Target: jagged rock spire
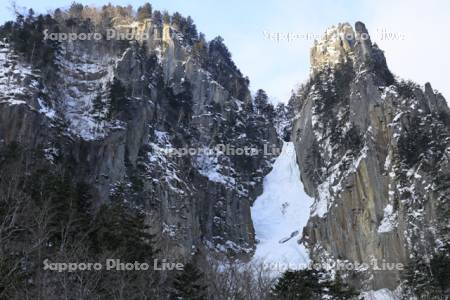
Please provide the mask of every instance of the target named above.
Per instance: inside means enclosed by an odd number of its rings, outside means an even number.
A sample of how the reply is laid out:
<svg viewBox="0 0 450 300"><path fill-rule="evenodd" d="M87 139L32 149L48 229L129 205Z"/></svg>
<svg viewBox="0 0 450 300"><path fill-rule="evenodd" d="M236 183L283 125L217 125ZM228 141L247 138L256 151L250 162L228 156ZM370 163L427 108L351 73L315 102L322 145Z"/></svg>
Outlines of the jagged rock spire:
<svg viewBox="0 0 450 300"><path fill-rule="evenodd" d="M319 41L315 41L310 53L311 67L311 75L313 76L322 70L329 68L335 68L339 65L349 62L353 64L353 68L356 72L373 71L378 76L377 80L383 85L389 85L393 83L393 77L388 69L383 51L380 50L376 44L372 44L372 41L364 23L357 21L353 27L348 23L341 23L326 30L325 34Z"/></svg>
<svg viewBox="0 0 450 300"><path fill-rule="evenodd" d="M345 23L334 26L327 29L322 39L318 41L315 41L310 53L311 67L312 74L315 74L324 68L328 67L332 67L340 63L346 62L348 60L349 54L353 52L355 32L349 23Z"/></svg>

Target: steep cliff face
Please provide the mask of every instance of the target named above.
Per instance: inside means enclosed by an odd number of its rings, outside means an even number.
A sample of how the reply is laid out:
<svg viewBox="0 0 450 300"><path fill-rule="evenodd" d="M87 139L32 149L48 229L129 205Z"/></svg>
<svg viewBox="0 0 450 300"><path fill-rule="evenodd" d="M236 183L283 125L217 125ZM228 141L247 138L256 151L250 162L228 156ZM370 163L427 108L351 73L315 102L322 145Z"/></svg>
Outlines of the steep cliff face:
<svg viewBox="0 0 450 300"><path fill-rule="evenodd" d="M389 71L382 51L371 41L364 24L357 22L354 29L348 24L341 24L328 30L324 39L316 43L311 51L312 70L310 79L299 91L290 103L298 110L294 120L291 138L295 144L302 181L306 192L315 198L309 221L303 232L303 240L308 247L314 260L319 261L329 258L372 265L374 261L410 264L419 257L429 259L435 250L448 241L448 202L450 166L450 111L444 98L427 83L423 89L415 84L398 80ZM400 282L401 270L388 270L380 271L370 268L361 272L365 275L352 279L367 289L396 288Z"/></svg>
<svg viewBox="0 0 450 300"><path fill-rule="evenodd" d="M97 205L108 202L111 196L117 194L145 212L152 231L167 244L167 255L185 256L205 247L234 254L249 254L254 248L254 232L250 216L250 204L262 190L262 179L271 169L271 155L263 155L264 146L278 147L280 142L270 119L254 110L247 80L233 64L220 38L200 47L205 53L199 55L195 48L202 41L198 38L187 37L177 27L153 18L138 22L124 21L111 27L122 30L133 30L148 34L148 38L131 41L103 40L69 41L65 40L52 43L52 60L45 64L27 58L16 45L5 39L0 45L0 148L5 149L14 143L43 154L23 159L53 169L64 169L73 182L82 182L88 185ZM234 148L257 148L257 152L233 155ZM81 32L97 27L85 20L75 29ZM3 182L12 174L1 173ZM228 152L218 145L227 145ZM190 147L193 152L186 154Z"/></svg>

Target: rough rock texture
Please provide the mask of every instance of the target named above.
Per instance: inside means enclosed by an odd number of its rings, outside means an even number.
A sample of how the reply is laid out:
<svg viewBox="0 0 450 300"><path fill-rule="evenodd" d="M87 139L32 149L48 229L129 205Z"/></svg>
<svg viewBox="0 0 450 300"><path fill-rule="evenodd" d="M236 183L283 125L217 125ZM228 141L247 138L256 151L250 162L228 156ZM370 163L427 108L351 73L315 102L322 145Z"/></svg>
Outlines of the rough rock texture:
<svg viewBox="0 0 450 300"><path fill-rule="evenodd" d="M309 221L303 232L303 240L310 250L314 260L321 261L330 258L373 265L373 259L377 260L379 267L383 262L407 264L417 256L430 257L434 249L448 239L448 204L450 165L450 111L444 98L427 83L423 89L412 83L397 80L388 70L383 52L371 42L364 24L357 22L354 31L349 24L341 24L328 30L325 38L315 44L311 52L312 73L309 81L299 91L291 102L297 110L291 137L295 144L303 184L307 193L315 198ZM395 288L399 285L401 272L397 270L378 271L371 267L352 280L366 289Z"/></svg>
<svg viewBox="0 0 450 300"><path fill-rule="evenodd" d="M125 25L150 34L148 39L131 42L105 41L59 42L53 64L42 70L23 59L7 41L0 43L0 147L6 147L16 141L24 147L42 152L54 168L66 168L74 182L88 183L98 204L108 202L111 193L122 193L126 199L146 212L152 229L166 244L160 246L162 250L185 256L204 247L233 254L249 254L254 248L254 232L250 216L250 205L262 189L262 179L271 169L271 155L263 155L264 146L279 147L280 141L270 119L254 111L247 81L233 64L223 58L223 54L210 47L206 64L193 54L192 47L175 27L165 24L153 24L151 19ZM229 148L252 147L261 152L251 155L232 155L218 151L206 152L221 144L228 144ZM192 155L177 155L174 149L188 148L201 149Z"/></svg>

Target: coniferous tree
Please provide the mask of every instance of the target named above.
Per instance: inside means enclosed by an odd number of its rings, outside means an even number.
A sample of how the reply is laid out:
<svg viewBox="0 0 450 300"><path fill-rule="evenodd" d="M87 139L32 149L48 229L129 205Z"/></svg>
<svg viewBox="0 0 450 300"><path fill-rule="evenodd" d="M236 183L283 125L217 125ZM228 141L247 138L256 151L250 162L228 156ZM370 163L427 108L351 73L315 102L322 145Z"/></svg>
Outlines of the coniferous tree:
<svg viewBox="0 0 450 300"><path fill-rule="evenodd" d="M430 262L430 266L434 281L434 286L440 291L440 296L444 298L449 296L450 294L450 244L448 243L439 249L437 254L432 258Z"/></svg>
<svg viewBox="0 0 450 300"><path fill-rule="evenodd" d="M155 10L153 13L152 18L153 22L157 25L162 25L162 19L163 17L160 11L159 10Z"/></svg>
<svg viewBox="0 0 450 300"><path fill-rule="evenodd" d="M173 289L171 299L175 300L201 300L206 299L205 293L206 287L204 284L204 276L202 272L196 267L194 263L190 262L185 265L183 271L176 275L173 284Z"/></svg>
<svg viewBox="0 0 450 300"><path fill-rule="evenodd" d="M268 103L264 109L263 111L263 115L266 117L269 122L272 122L276 116L276 113L274 108L272 104L270 103Z"/></svg>
<svg viewBox="0 0 450 300"><path fill-rule="evenodd" d="M398 152L400 157L405 164L410 167L417 163L423 154L430 145L431 139L430 135L425 131L426 127L423 124L422 120L419 117L413 116L410 121L410 125L407 131L399 137L398 144Z"/></svg>
<svg viewBox="0 0 450 300"><path fill-rule="evenodd" d="M332 299L339 300L343 300L352 299L359 295L359 293L353 288L343 281L341 275L337 272L333 281L332 279L327 285L328 293L331 298Z"/></svg>
<svg viewBox="0 0 450 300"><path fill-rule="evenodd" d="M120 80L115 77L114 77L110 90L110 99L108 117L110 119L123 109L126 99L126 89L123 85Z"/></svg>
<svg viewBox="0 0 450 300"><path fill-rule="evenodd" d="M172 17L171 19L172 23L177 29L182 30L183 26L184 19L180 13L179 12L175 12Z"/></svg>
<svg viewBox="0 0 450 300"><path fill-rule="evenodd" d="M148 232L149 228L145 221L145 216L138 211L129 207L124 201L125 190L119 188L112 196L110 205L105 205L101 207L94 220L94 229L92 235L94 246L97 252L113 252L122 257L134 261L143 261L151 259L157 251L152 244L154 236Z"/></svg>
<svg viewBox="0 0 450 300"><path fill-rule="evenodd" d="M415 259L411 260L405 271L404 276L406 286L412 291L412 293L418 297L440 297L443 299L449 296L450 292L450 276L448 271L450 268L450 246L446 243L444 246L440 247L435 255L428 262L421 256L416 255Z"/></svg>
<svg viewBox="0 0 450 300"><path fill-rule="evenodd" d="M73 2L70 7L68 12L70 17L76 19L81 19L84 6L80 3Z"/></svg>
<svg viewBox="0 0 450 300"><path fill-rule="evenodd" d="M200 64L204 67L207 62L208 58L208 45L206 41L204 33L200 33L198 39L194 44L192 49L194 57L199 60Z"/></svg>
<svg viewBox="0 0 450 300"><path fill-rule="evenodd" d="M4 25L0 27L0 39L5 38L9 41L14 50L22 54L26 60L34 66L44 70L51 67L55 69L54 58L59 46L59 42L51 39L44 39L44 30L49 28L49 31L58 31L57 29L56 21L49 15L44 16L40 15L36 17L34 15L34 11L31 9L26 17L18 13L15 22L8 22Z"/></svg>
<svg viewBox="0 0 450 300"><path fill-rule="evenodd" d="M285 272L272 289L272 294L276 299L291 300L316 299L322 294L322 287L319 282L320 276L318 272L315 270L304 269L306 270L294 270L296 271L289 270Z"/></svg>
<svg viewBox="0 0 450 300"><path fill-rule="evenodd" d="M102 96L99 92L95 97L92 102L92 113L93 113L96 120L100 122L101 118L105 105L102 100Z"/></svg>
<svg viewBox="0 0 450 300"><path fill-rule="evenodd" d="M305 269L304 270L286 271L278 281L276 285L272 289L272 294L276 299L291 300L299 300L322 299L322 298L340 300L355 299L359 294L356 290L343 281L339 273L337 273L334 279L331 279L331 275L325 270Z"/></svg>
<svg viewBox="0 0 450 300"><path fill-rule="evenodd" d="M184 29L183 30L184 34L188 37L189 40L194 41L192 40L196 40L199 38L197 29L195 24L194 23L193 19L189 16L188 16L185 23L186 25Z"/></svg>
<svg viewBox="0 0 450 300"><path fill-rule="evenodd" d="M138 8L137 13L137 17L138 21L141 21L145 19L148 19L152 17L152 7L150 3L145 3L144 5Z"/></svg>
<svg viewBox="0 0 450 300"><path fill-rule="evenodd" d="M406 267L403 276L405 280L405 284L413 294L422 299L422 297L433 297L435 294L435 288L430 268L429 263L426 262L422 256L414 255L414 258L410 260L409 264Z"/></svg>
<svg viewBox="0 0 450 300"><path fill-rule="evenodd" d="M170 24L171 20L171 18L168 12L166 11L163 12L162 20L164 24Z"/></svg>
<svg viewBox="0 0 450 300"><path fill-rule="evenodd" d="M255 107L258 113L261 114L265 111L268 104L268 97L265 91L261 89L257 90L254 100L255 104Z"/></svg>
<svg viewBox="0 0 450 300"><path fill-rule="evenodd" d="M185 123L189 121L191 117L192 113L192 94L191 87L189 82L185 81L182 85L183 89L181 92L175 95L172 88L168 88L166 91L169 103L171 109L168 116L172 121Z"/></svg>
<svg viewBox="0 0 450 300"><path fill-rule="evenodd" d="M61 9L59 8L57 8L53 13L53 17L54 17L56 21L61 22L63 19L63 13Z"/></svg>

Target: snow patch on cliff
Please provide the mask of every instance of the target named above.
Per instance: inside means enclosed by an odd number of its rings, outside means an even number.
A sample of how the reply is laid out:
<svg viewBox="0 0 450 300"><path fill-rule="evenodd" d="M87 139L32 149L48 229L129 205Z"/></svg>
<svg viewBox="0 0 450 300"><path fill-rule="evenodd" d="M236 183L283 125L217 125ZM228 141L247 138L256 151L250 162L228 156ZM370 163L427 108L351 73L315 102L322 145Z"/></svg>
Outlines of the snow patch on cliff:
<svg viewBox="0 0 450 300"><path fill-rule="evenodd" d="M202 153L197 156L194 162L198 169L201 174L206 177L211 181L222 184L230 188L235 187L236 183L235 179L232 177L224 174L225 169L226 169L224 165L219 162L219 156L212 154L215 152L211 149L203 149Z"/></svg>
<svg viewBox="0 0 450 300"><path fill-rule="evenodd" d="M354 159L351 166L343 174L341 170L343 165L349 160L349 156L344 156L338 163L331 167L330 175L318 186L318 196L312 207L311 212L311 216L319 216L321 219L327 213L333 202L334 196L338 194L342 190L342 186L344 178L347 178L348 175L357 171L362 160L367 157L368 146L364 146L361 150L358 157Z"/></svg>
<svg viewBox="0 0 450 300"><path fill-rule="evenodd" d="M378 228L378 233L383 233L390 232L396 228L397 226L397 214L394 210L392 205L390 204L389 204L385 207L384 212L384 216Z"/></svg>
<svg viewBox="0 0 450 300"><path fill-rule="evenodd" d="M360 295L360 299L369 300L399 300L400 298L396 296L396 294L388 289L382 289L374 291L375 290L364 292Z"/></svg>
<svg viewBox="0 0 450 300"><path fill-rule="evenodd" d="M273 269L274 273L282 272L282 267L288 264L292 269L304 267L309 263L309 256L307 251L303 245L298 243L303 228L306 224L309 217L310 207L314 200L305 194L300 178L299 169L296 160L296 153L292 142L286 142L283 146L282 152L275 162L272 170L264 179L264 187L263 194L256 199L251 211L253 221L258 242L253 260L266 264L279 265Z"/></svg>
<svg viewBox="0 0 450 300"><path fill-rule="evenodd" d="M9 105L27 105L27 100L32 98L32 91L37 91L38 85L38 81L35 79L39 76L34 73L30 65L18 61L19 56L15 54L8 43L0 42L0 103L5 103Z"/></svg>
<svg viewBox="0 0 450 300"><path fill-rule="evenodd" d="M102 99L106 97L110 89L109 85L112 81L114 76L114 65L117 63L114 58L106 56L100 57L88 56L84 53L75 51L72 53L63 47L60 54L57 57L57 63L63 84L60 91L63 103L65 117L69 124L69 131L85 140L94 140L103 138L111 128L120 128L120 124L111 124L101 118L97 120L93 112L94 106L94 101L98 98ZM104 117L102 113L98 117Z"/></svg>

